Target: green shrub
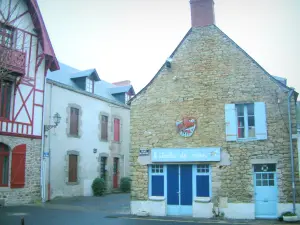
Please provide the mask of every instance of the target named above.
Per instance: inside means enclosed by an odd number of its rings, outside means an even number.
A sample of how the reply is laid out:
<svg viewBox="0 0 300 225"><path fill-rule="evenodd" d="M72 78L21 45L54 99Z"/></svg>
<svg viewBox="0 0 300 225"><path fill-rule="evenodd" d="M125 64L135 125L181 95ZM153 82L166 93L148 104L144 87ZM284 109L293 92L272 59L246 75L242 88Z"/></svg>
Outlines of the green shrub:
<svg viewBox="0 0 300 225"><path fill-rule="evenodd" d="M281 215L284 216L296 216L296 214L291 212L285 212Z"/></svg>
<svg viewBox="0 0 300 225"><path fill-rule="evenodd" d="M131 179L128 177L123 177L122 179L121 177L120 186L121 191L126 192L130 192L131 188Z"/></svg>
<svg viewBox="0 0 300 225"><path fill-rule="evenodd" d="M105 182L103 178L95 178L92 184L92 188L94 196L102 196L104 192L106 187L105 186Z"/></svg>

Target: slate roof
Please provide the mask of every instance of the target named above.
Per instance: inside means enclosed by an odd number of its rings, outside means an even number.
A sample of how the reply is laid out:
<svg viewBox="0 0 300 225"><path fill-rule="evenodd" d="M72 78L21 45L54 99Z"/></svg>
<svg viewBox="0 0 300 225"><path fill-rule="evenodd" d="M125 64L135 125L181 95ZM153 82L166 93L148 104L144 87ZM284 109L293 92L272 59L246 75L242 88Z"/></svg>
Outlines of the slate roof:
<svg viewBox="0 0 300 225"><path fill-rule="evenodd" d="M67 65L60 62L59 61L60 70L52 72L48 72L46 78L50 81L54 81L61 84L66 85L74 89L81 90L79 91L84 91L77 86L73 80L76 78L89 76L94 73L96 73L99 80L94 82L94 95L101 97L108 100L109 101L128 106L118 100L112 95L115 93L119 93L126 92L132 88L132 85L126 86L118 86L105 81L100 79L96 70L92 69L81 71L77 69Z"/></svg>

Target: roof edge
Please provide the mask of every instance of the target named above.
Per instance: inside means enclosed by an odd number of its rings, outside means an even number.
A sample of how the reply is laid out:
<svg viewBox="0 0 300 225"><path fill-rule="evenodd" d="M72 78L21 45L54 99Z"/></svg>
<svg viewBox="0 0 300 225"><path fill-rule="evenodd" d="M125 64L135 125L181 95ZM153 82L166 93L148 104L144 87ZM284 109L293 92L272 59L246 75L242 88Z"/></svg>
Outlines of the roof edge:
<svg viewBox="0 0 300 225"><path fill-rule="evenodd" d="M99 100L105 101L105 102L113 104L127 109L131 109L130 108L128 105L119 103L106 98L102 97L98 95L83 91L75 88L69 85L64 84L60 82L47 78L46 77L46 82L50 84L53 84L57 86L74 92L85 95L90 97L95 98Z"/></svg>
<svg viewBox="0 0 300 225"><path fill-rule="evenodd" d="M164 62L160 69L158 71L155 75L145 87L143 88L135 95L129 100L127 104L130 105L133 100L139 95L147 89L147 88L155 79L160 73L164 67L166 63L167 62ZM172 53L169 57L170 58L172 58L175 54L180 46L182 45L185 40L190 34L192 30L192 27L191 27L180 42Z"/></svg>

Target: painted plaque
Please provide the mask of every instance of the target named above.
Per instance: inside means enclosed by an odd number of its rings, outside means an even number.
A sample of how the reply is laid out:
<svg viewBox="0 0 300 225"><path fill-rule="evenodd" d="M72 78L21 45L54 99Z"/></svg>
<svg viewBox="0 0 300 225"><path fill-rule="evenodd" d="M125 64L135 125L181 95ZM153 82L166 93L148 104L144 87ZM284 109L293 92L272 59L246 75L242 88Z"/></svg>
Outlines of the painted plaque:
<svg viewBox="0 0 300 225"><path fill-rule="evenodd" d="M205 147L201 148L153 148L151 151L151 158L152 162L197 162L220 161L221 157L221 152L220 147Z"/></svg>
<svg viewBox="0 0 300 225"><path fill-rule="evenodd" d="M177 131L180 135L180 136L185 137L191 137L193 134L196 128L196 118L190 117L185 117L180 121L176 121L176 125Z"/></svg>

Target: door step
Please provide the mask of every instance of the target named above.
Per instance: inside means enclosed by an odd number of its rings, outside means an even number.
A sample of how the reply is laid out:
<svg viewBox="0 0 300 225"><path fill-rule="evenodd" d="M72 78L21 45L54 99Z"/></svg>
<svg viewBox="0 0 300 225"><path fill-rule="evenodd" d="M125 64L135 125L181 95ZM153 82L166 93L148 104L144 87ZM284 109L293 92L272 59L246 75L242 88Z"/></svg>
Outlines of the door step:
<svg viewBox="0 0 300 225"><path fill-rule="evenodd" d="M117 189L112 189L112 191L110 192L115 193L122 193L122 192L119 188Z"/></svg>

